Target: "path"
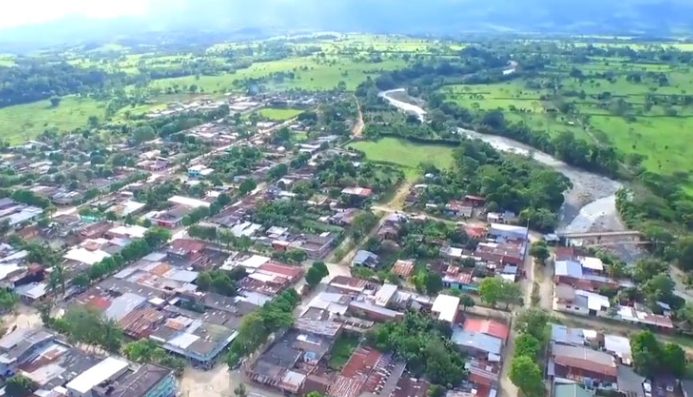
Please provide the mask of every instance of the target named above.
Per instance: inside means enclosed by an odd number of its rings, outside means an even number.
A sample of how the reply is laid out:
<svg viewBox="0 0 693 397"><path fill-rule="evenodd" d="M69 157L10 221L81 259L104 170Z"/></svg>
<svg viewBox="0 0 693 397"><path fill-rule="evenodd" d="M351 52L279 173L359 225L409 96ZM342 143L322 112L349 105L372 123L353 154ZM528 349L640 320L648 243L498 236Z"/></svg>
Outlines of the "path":
<svg viewBox="0 0 693 397"><path fill-rule="evenodd" d="M357 139L362 137L362 133L365 125L363 118L363 115L360 103L357 97L355 96L354 95L354 99L356 103L358 115L357 121L352 130L352 137Z"/></svg>
<svg viewBox="0 0 693 397"><path fill-rule="evenodd" d="M392 197L388 202L381 205L372 206L371 209L375 211L379 214L379 220L376 226L344 255L339 262L340 265L346 266L350 266L351 261L363 244L371 237L373 237L384 223L386 219L387 214L399 211L402 209L404 201L414 181L405 179L396 190Z"/></svg>

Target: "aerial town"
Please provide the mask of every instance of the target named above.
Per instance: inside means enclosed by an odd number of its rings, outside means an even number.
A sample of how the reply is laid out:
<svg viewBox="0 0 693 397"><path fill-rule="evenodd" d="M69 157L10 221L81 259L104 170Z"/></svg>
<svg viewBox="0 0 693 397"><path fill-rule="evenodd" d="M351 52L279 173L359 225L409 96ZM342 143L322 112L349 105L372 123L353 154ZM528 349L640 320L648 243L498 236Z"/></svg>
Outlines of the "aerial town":
<svg viewBox="0 0 693 397"><path fill-rule="evenodd" d="M123 141L100 152L88 151L92 137L72 136L59 140L48 136L3 150L3 165L25 181L17 189L1 191L0 220L5 241L0 247L1 307L15 321L0 339L0 364L9 389L16 378L32 384L33 395L56 397L144 397L186 395L180 387L199 388L207 372L230 378L238 395L279 396L494 397L513 387L511 361L539 362L537 378L558 397L609 393L635 397L687 396L693 384L676 381L683 368L672 367L668 376L645 377L635 366L644 366L627 335L640 328L670 336L691 326L677 317L660 290L654 307L647 307L639 290L657 271L645 262L628 278L618 268L618 259L589 247L613 236L608 233L537 233L522 225L514 212L503 208L488 209L485 196L468 194L441 202L425 197L443 176L428 172L415 183L407 183L400 169L370 160L343 143L358 139L359 115L348 108L351 99L342 94L227 96L224 100L169 104L167 109L145 115L148 120L202 118L207 121L165 136ZM258 117L256 110L285 106L302 109L299 115L279 123ZM636 337L667 352L673 349L646 333ZM411 356L413 351L426 350L424 358ZM670 357L655 365L670 366Z"/></svg>

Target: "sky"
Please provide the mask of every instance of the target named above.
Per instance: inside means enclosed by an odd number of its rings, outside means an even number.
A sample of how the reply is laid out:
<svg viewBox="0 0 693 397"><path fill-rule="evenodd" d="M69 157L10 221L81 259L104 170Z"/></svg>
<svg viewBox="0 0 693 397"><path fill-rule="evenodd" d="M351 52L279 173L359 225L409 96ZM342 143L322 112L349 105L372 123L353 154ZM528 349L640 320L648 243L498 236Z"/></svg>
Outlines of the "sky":
<svg viewBox="0 0 693 397"><path fill-rule="evenodd" d="M2 9L0 13L0 29L4 28L50 21L73 15L80 15L92 18L109 18L114 17L144 15L158 0L12 0L3 2Z"/></svg>

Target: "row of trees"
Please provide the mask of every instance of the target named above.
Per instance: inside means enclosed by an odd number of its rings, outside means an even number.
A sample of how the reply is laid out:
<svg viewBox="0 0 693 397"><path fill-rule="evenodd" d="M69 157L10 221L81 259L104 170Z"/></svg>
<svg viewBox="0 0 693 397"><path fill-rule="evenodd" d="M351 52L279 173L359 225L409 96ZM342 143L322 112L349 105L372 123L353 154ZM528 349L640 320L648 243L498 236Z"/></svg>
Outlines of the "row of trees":
<svg viewBox="0 0 693 397"><path fill-rule="evenodd" d="M238 334L230 346L227 362L229 366L233 368L238 365L244 357L258 349L267 339L271 333L275 332L288 327L293 323L293 311L300 301L300 297L293 288L283 292L268 303L263 306L260 310L251 313L244 317L238 330Z"/></svg>
<svg viewBox="0 0 693 397"><path fill-rule="evenodd" d="M549 318L547 313L542 310L534 308L523 310L514 323L519 335L515 341L515 353L510 364L511 365L509 375L510 379L520 390L527 397L540 397L544 396L546 391L543 379L543 373L537 362L541 362L542 353L547 343L546 330Z"/></svg>

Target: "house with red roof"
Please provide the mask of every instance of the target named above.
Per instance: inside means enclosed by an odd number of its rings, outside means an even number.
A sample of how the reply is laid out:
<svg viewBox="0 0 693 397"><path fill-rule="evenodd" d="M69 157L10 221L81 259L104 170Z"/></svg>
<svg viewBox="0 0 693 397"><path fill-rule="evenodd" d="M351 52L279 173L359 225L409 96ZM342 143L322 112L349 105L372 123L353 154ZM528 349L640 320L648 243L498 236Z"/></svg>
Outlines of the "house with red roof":
<svg viewBox="0 0 693 397"><path fill-rule="evenodd" d="M463 331L470 333L479 333L495 337L502 340L504 344L507 340L509 335L509 327L502 323L494 320L482 319L468 318L463 325Z"/></svg>

